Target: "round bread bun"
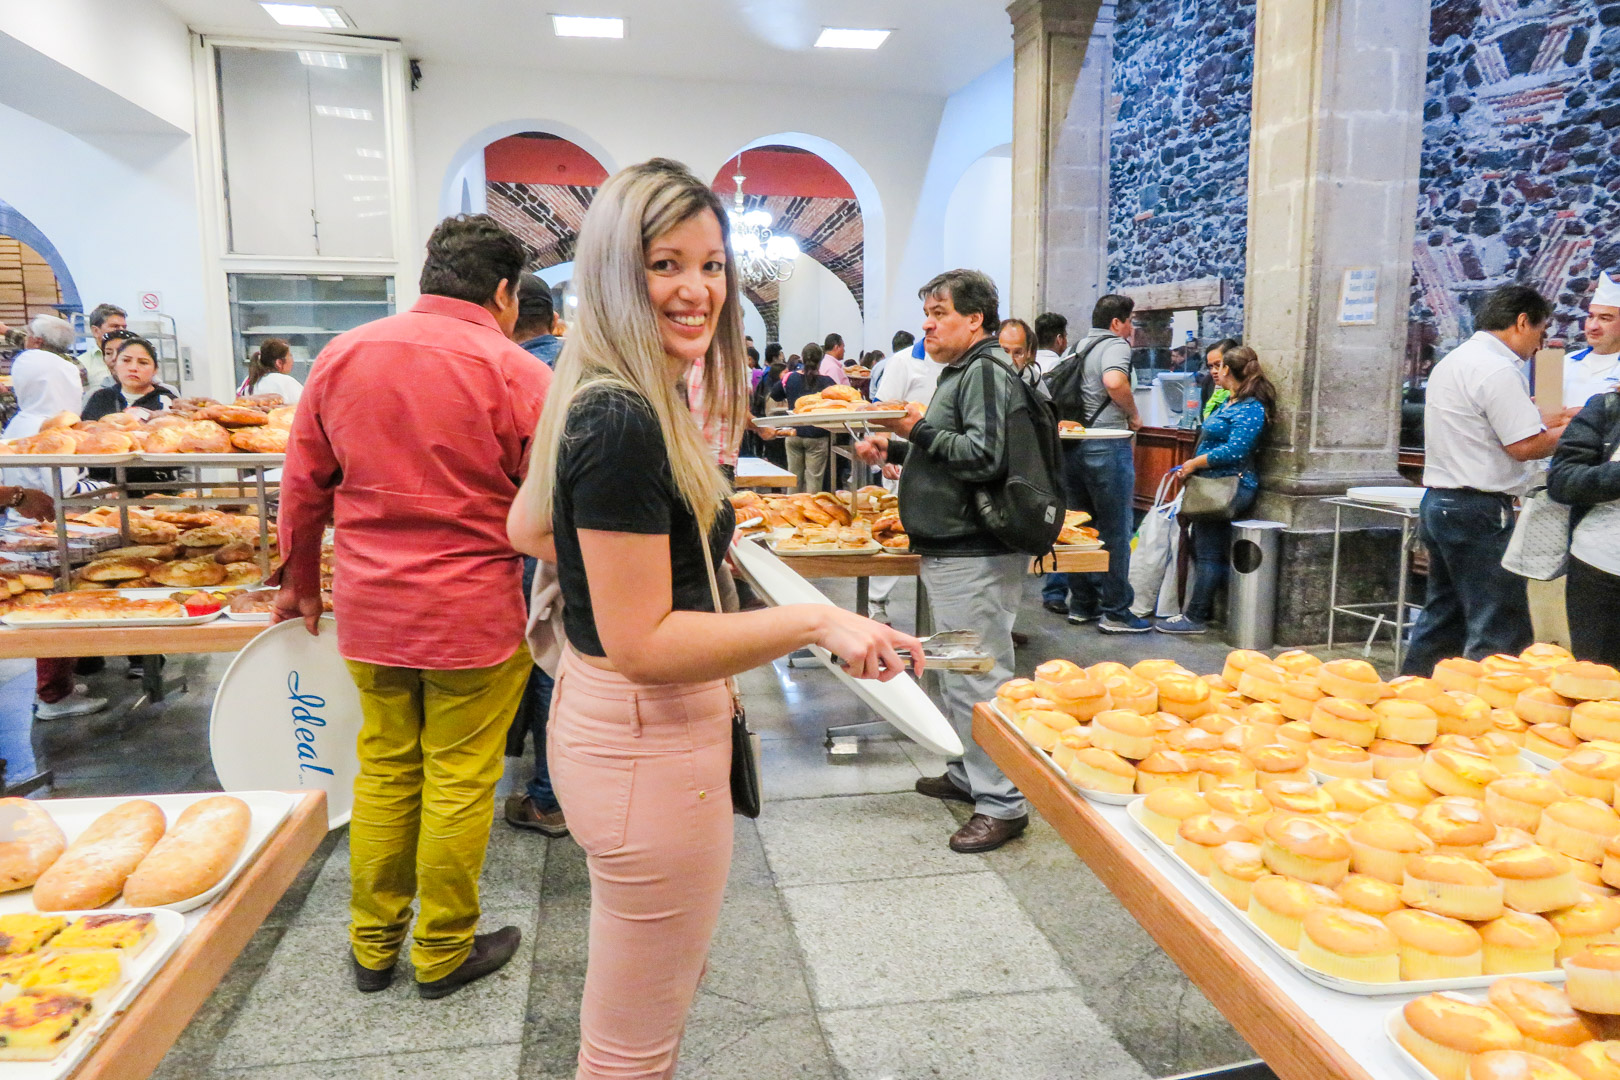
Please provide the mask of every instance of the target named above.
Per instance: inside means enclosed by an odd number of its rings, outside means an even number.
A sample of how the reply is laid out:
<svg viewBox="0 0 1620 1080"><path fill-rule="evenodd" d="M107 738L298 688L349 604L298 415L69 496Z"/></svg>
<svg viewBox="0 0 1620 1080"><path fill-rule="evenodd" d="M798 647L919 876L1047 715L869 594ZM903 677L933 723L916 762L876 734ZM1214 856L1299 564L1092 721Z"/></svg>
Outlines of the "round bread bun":
<svg viewBox="0 0 1620 1080"><path fill-rule="evenodd" d="M1477 856L1481 847L1495 838L1497 830L1481 802L1470 797L1448 796L1435 799L1421 808L1413 822L1435 842L1441 851Z"/></svg>
<svg viewBox="0 0 1620 1080"><path fill-rule="evenodd" d="M1465 751L1441 748L1428 750L1419 770L1419 776L1428 786L1444 795L1482 799L1487 785L1501 778L1501 772L1485 755Z"/></svg>
<svg viewBox="0 0 1620 1080"><path fill-rule="evenodd" d="M1570 1049L1600 1037L1597 1028L1577 1012L1562 989L1541 981L1520 977L1507 977L1496 980L1488 990L1488 1000L1505 1014L1527 1039L1525 1050L1559 1059ZM1556 947L1556 933L1545 920L1537 919L1525 925L1525 934L1534 934L1544 941L1550 934L1552 942L1548 949ZM1489 933L1489 927L1482 929L1482 937Z"/></svg>
<svg viewBox="0 0 1620 1080"><path fill-rule="evenodd" d="M1314 678L1289 677L1284 680L1282 694L1277 703L1278 710L1289 720L1298 721L1307 721L1315 704L1326 696L1316 684Z"/></svg>
<svg viewBox="0 0 1620 1080"><path fill-rule="evenodd" d="M1517 655L1504 653L1498 653L1487 656L1480 661L1482 672L1482 677L1493 674L1507 673L1512 674L1528 674L1533 670L1530 664Z"/></svg>
<svg viewBox="0 0 1620 1080"><path fill-rule="evenodd" d="M1378 717L1367 704L1336 697L1325 697L1314 704L1309 722L1309 731L1318 737L1335 739L1364 747L1370 746L1378 734Z"/></svg>
<svg viewBox="0 0 1620 1080"><path fill-rule="evenodd" d="M1530 725L1514 712L1507 710L1491 710L1490 716L1494 731L1505 735L1522 748Z"/></svg>
<svg viewBox="0 0 1620 1080"><path fill-rule="evenodd" d="M1559 645L1548 643L1534 643L1521 652L1519 658L1531 667L1544 667L1555 668L1576 659L1569 650Z"/></svg>
<svg viewBox="0 0 1620 1080"><path fill-rule="evenodd" d="M1411 908L1403 908L1384 917L1384 922L1400 940L1402 979L1409 980L1477 976L1483 973L1483 943L1477 931L1465 922L1427 911Z"/></svg>
<svg viewBox="0 0 1620 1080"><path fill-rule="evenodd" d="M1584 951L1593 944L1620 940L1620 902L1613 898L1589 895L1570 907L1546 913L1548 919L1561 936L1557 957L1560 961Z"/></svg>
<svg viewBox="0 0 1620 1080"><path fill-rule="evenodd" d="M1275 874L1267 874L1253 882L1248 915L1256 927L1287 949L1297 949L1303 919L1310 910L1319 907L1344 907L1344 901L1331 889Z"/></svg>
<svg viewBox="0 0 1620 1080"><path fill-rule="evenodd" d="M1550 687L1567 698L1584 701L1591 700L1620 700L1620 672L1611 666L1587 661L1576 661L1553 669L1549 683Z"/></svg>
<svg viewBox="0 0 1620 1080"><path fill-rule="evenodd" d="M1414 770L1420 768L1423 758L1423 750L1417 746L1392 740L1377 739L1368 748L1374 769L1374 778L1387 781L1395 772L1405 769Z"/></svg>
<svg viewBox="0 0 1620 1080"><path fill-rule="evenodd" d="M1054 659L1043 663L1034 670L1034 681L1041 696L1050 698L1050 689L1054 684L1086 676L1085 670L1070 661L1062 659Z"/></svg>
<svg viewBox="0 0 1620 1080"><path fill-rule="evenodd" d="M1267 867L1274 872L1314 884L1332 887L1349 874L1351 853L1350 844L1337 829L1308 817L1278 814L1268 820L1263 831L1262 855Z"/></svg>
<svg viewBox="0 0 1620 1080"><path fill-rule="evenodd" d="M1253 883L1266 874L1259 845L1247 842L1230 842L1214 848L1211 853L1210 884L1236 907L1246 909L1250 902Z"/></svg>
<svg viewBox="0 0 1620 1080"><path fill-rule="evenodd" d="M1599 1041L1595 1040L1580 1045L1567 1052L1562 1063L1582 1080L1620 1080L1620 1041Z"/></svg>
<svg viewBox="0 0 1620 1080"><path fill-rule="evenodd" d="M1387 790L1392 801L1402 803L1417 808L1423 807L1438 797L1438 793L1423 782L1417 769L1403 769L1390 775L1386 781Z"/></svg>
<svg viewBox="0 0 1620 1080"><path fill-rule="evenodd" d="M1212 810L1242 818L1257 834L1272 813L1270 803L1258 789L1229 785L1218 785L1200 793Z"/></svg>
<svg viewBox="0 0 1620 1080"><path fill-rule="evenodd" d="M1165 843L1173 843L1179 825L1184 820L1195 815L1210 812L1211 806L1200 794L1176 787L1162 787L1150 793L1143 799L1138 812L1143 824Z"/></svg>
<svg viewBox="0 0 1620 1080"><path fill-rule="evenodd" d="M1571 1004L1577 1009L1587 1012L1608 1015L1620 1015L1620 943L1600 942L1591 945L1583 952L1566 958L1561 962L1566 976L1565 990Z"/></svg>
<svg viewBox="0 0 1620 1080"><path fill-rule="evenodd" d="M1252 748L1243 753L1255 767L1260 781L1276 779L1307 781L1311 779L1307 765L1307 757L1303 748L1275 743Z"/></svg>
<svg viewBox="0 0 1620 1080"><path fill-rule="evenodd" d="M1520 757L1521 744L1499 730L1492 730L1474 738L1477 751L1488 757L1504 775L1522 770L1523 766Z"/></svg>
<svg viewBox="0 0 1620 1080"><path fill-rule="evenodd" d="M1307 966L1325 973L1361 982L1394 983L1400 979L1399 943L1391 931L1375 916L1354 909L1317 907L1304 916L1299 943L1299 960Z"/></svg>
<svg viewBox="0 0 1620 1080"><path fill-rule="evenodd" d="M1153 752L1157 746L1156 731L1153 720L1138 713L1121 710L1107 710L1096 714L1091 726L1093 746L1133 760L1141 760Z"/></svg>
<svg viewBox="0 0 1620 1080"><path fill-rule="evenodd" d="M1290 677L1310 676L1322 666L1323 660L1304 650L1294 649L1283 652L1271 661L1283 669Z"/></svg>
<svg viewBox="0 0 1620 1080"><path fill-rule="evenodd" d="M1213 847L1228 843L1249 843L1256 838L1244 821L1236 816L1212 812L1206 812L1183 819L1177 830L1178 837L1203 847Z"/></svg>
<svg viewBox="0 0 1620 1080"><path fill-rule="evenodd" d="M1308 766L1317 772L1338 778L1372 780L1374 776L1372 760L1367 750L1359 746L1331 739L1318 739L1307 745Z"/></svg>
<svg viewBox="0 0 1620 1080"><path fill-rule="evenodd" d="M1136 789L1138 793L1146 794L1163 787L1175 787L1195 792L1198 785L1197 769L1187 756L1179 752L1170 750L1159 750L1151 753L1137 763Z"/></svg>
<svg viewBox="0 0 1620 1080"><path fill-rule="evenodd" d="M1512 708L1513 713L1528 724L1547 723L1569 724L1574 702L1558 693L1550 686L1539 685L1526 688L1516 699Z"/></svg>
<svg viewBox="0 0 1620 1080"><path fill-rule="evenodd" d="M1486 975L1505 975L1551 971L1557 969L1556 950L1560 939L1546 919L1538 915L1509 909L1496 919L1482 924L1479 928L1484 945L1484 970Z"/></svg>
<svg viewBox="0 0 1620 1080"><path fill-rule="evenodd" d="M1439 734L1439 716L1429 705L1419 701L1404 699L1399 696L1378 702L1371 708L1377 719L1377 738L1422 746L1433 742Z"/></svg>
<svg viewBox="0 0 1620 1080"><path fill-rule="evenodd" d="M1197 718L1212 710L1210 687L1197 677L1175 672L1170 672L1159 676L1153 680L1158 692L1159 709L1181 718L1191 720Z"/></svg>
<svg viewBox="0 0 1620 1080"><path fill-rule="evenodd" d="M1475 694L1478 680L1485 670L1478 662L1459 657L1440 660L1436 665L1432 677L1434 682L1449 691L1455 690Z"/></svg>
<svg viewBox="0 0 1620 1080"><path fill-rule="evenodd" d="M1587 863L1602 864L1606 842L1620 831L1620 817L1612 807L1595 799L1575 797L1555 802L1544 809L1536 835L1537 842Z"/></svg>
<svg viewBox="0 0 1620 1080"><path fill-rule="evenodd" d="M1524 1039L1506 1015L1492 1005L1449 993L1430 993L1404 1004L1394 1025L1397 1043L1441 1080L1468 1080L1467 1071L1475 1054L1515 1050L1521 1046Z"/></svg>
<svg viewBox="0 0 1620 1080"><path fill-rule="evenodd" d="M1132 674L1129 666L1115 661L1101 661L1085 669L1085 673L1091 677L1105 682L1115 676Z"/></svg>
<svg viewBox="0 0 1620 1080"><path fill-rule="evenodd" d="M1581 739L1589 741L1599 740L1620 742L1620 702L1601 700L1592 700L1574 704L1569 713L1568 724L1574 735Z"/></svg>
<svg viewBox="0 0 1620 1080"><path fill-rule="evenodd" d="M1389 821L1402 821L1410 824L1415 822L1416 817L1419 812L1419 808L1398 802L1390 801L1363 812L1358 820L1364 820L1376 822Z"/></svg>
<svg viewBox="0 0 1620 1080"><path fill-rule="evenodd" d="M1095 679L1083 675L1059 682L1043 683L1036 681L1044 696L1053 701L1059 710L1067 713L1082 722L1090 720L1099 713L1111 708L1112 703L1105 686Z"/></svg>
<svg viewBox="0 0 1620 1080"><path fill-rule="evenodd" d="M1532 725L1526 733L1525 750L1555 760L1560 760L1581 744L1581 740L1570 728L1557 724L1548 723Z"/></svg>
<svg viewBox="0 0 1620 1080"><path fill-rule="evenodd" d="M1467 1080L1578 1080L1574 1073L1558 1062L1541 1054L1524 1050L1499 1050L1477 1054L1469 1063Z"/></svg>
<svg viewBox="0 0 1620 1080"><path fill-rule="evenodd" d="M1246 697L1259 701L1274 703L1280 701L1283 691L1283 683L1286 676L1282 668L1268 660L1260 660L1252 663L1241 672L1237 685L1237 692Z"/></svg>
<svg viewBox="0 0 1620 1080"><path fill-rule="evenodd" d="M1584 894L1568 857L1532 842L1492 851L1485 855L1484 866L1504 884L1504 902L1509 908L1526 913L1538 913L1562 909L1579 902Z"/></svg>
<svg viewBox="0 0 1620 1080"><path fill-rule="evenodd" d="M1269 662L1269 658L1264 653L1253 650L1239 649L1228 653L1221 672L1221 677L1234 688L1238 686L1242 673L1252 664L1258 662Z"/></svg>
<svg viewBox="0 0 1620 1080"><path fill-rule="evenodd" d="M1335 808L1358 815L1371 808L1388 801L1385 792L1362 779L1352 778L1337 778L1323 784L1322 790L1333 799Z"/></svg>
<svg viewBox="0 0 1620 1080"><path fill-rule="evenodd" d="M1352 659L1344 659L1326 662L1317 671L1318 686L1330 696L1371 705L1383 698L1384 687L1375 669L1367 661Z"/></svg>
<svg viewBox="0 0 1620 1080"><path fill-rule="evenodd" d="M1175 673L1189 677L1196 677L1177 661L1159 658L1140 661L1131 666L1131 671L1140 677L1155 682L1162 675Z"/></svg>
<svg viewBox="0 0 1620 1080"><path fill-rule="evenodd" d="M1235 751L1217 749L1197 753L1195 759L1199 774L1199 787L1202 792L1225 786L1253 789L1257 783L1257 772L1247 758Z"/></svg>
<svg viewBox="0 0 1620 1080"><path fill-rule="evenodd" d="M1388 686L1397 699L1431 706L1446 691L1431 679L1418 676L1399 676L1389 682Z"/></svg>
<svg viewBox="0 0 1620 1080"><path fill-rule="evenodd" d="M1348 841L1352 849L1352 866L1356 872L1396 884L1403 882L1406 859L1411 855L1432 853L1435 849L1434 841L1410 822L1390 821L1364 816L1349 829Z"/></svg>
<svg viewBox="0 0 1620 1080"><path fill-rule="evenodd" d="M1563 797L1562 789L1546 777L1534 774L1511 774L1503 777L1487 786L1484 801L1487 813L1500 826L1510 826L1533 832L1538 828L1542 812L1545 808Z"/></svg>
<svg viewBox="0 0 1620 1080"><path fill-rule="evenodd" d="M1481 864L1466 856L1438 853L1411 855L1406 862L1401 897L1408 906L1470 921L1478 921L1496 918L1504 910L1502 882Z"/></svg>
<svg viewBox="0 0 1620 1080"><path fill-rule="evenodd" d="M1548 777L1571 795L1593 798L1610 803L1614 801L1616 781L1620 779L1620 750L1609 750L1597 744L1589 744L1573 750L1560 760L1549 773Z"/></svg>
<svg viewBox="0 0 1620 1080"><path fill-rule="evenodd" d="M1237 718L1239 722L1280 728L1291 721L1276 703L1267 701L1256 701L1242 707L1238 712Z"/></svg>
<svg viewBox="0 0 1620 1080"><path fill-rule="evenodd" d="M1491 706L1482 698L1475 694L1453 690L1449 690L1431 704L1440 719L1439 729L1442 734L1460 734L1466 736L1476 736L1492 729Z"/></svg>
<svg viewBox="0 0 1620 1080"><path fill-rule="evenodd" d="M1335 809L1335 805L1330 795L1311 781L1283 780L1267 780L1259 789L1271 807L1281 815L1296 815L1309 816L1325 814Z"/></svg>
<svg viewBox="0 0 1620 1080"><path fill-rule="evenodd" d="M1527 674L1510 672L1489 672L1480 678L1476 693L1492 708L1512 709L1521 693L1540 684L1535 678Z"/></svg>
<svg viewBox="0 0 1620 1080"><path fill-rule="evenodd" d="M1130 794L1134 792L1136 771L1134 766L1112 752L1093 746L1077 751L1065 775L1079 787L1116 794Z"/></svg>
<svg viewBox="0 0 1620 1080"><path fill-rule="evenodd" d="M1399 887L1395 884L1374 876L1353 872L1340 882L1335 891L1349 908L1381 918L1403 907Z"/></svg>

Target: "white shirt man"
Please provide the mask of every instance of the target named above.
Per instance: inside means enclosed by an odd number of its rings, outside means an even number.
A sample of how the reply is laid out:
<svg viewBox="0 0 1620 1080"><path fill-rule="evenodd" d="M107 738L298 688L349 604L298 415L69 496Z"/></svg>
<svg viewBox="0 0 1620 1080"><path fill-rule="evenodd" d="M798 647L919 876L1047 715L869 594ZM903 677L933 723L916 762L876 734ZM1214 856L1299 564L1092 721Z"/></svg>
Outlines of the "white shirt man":
<svg viewBox="0 0 1620 1080"><path fill-rule="evenodd" d="M1460 489L1516 494L1523 492L1534 469L1528 462L1510 455L1504 447L1535 436L1546 428L1541 414L1531 397L1522 359L1495 335L1481 330L1448 354L1433 369L1426 389L1424 486L1431 488Z"/></svg>
<svg viewBox="0 0 1620 1080"><path fill-rule="evenodd" d="M1048 349L1038 349L1035 354L1034 362L1043 376L1049 375L1052 370L1060 363L1062 358L1058 352Z"/></svg>
<svg viewBox="0 0 1620 1080"><path fill-rule="evenodd" d="M922 343L918 342L912 348L899 351L889 356L883 366L880 383L873 399L881 401L901 400L926 405L930 402L943 365L936 363L922 351Z"/></svg>
<svg viewBox="0 0 1620 1080"><path fill-rule="evenodd" d="M1598 285L1589 306L1584 328L1588 347L1569 355L1565 361L1563 381L1563 402L1566 407L1580 408L1595 396L1620 388L1620 285L1606 272L1600 274Z"/></svg>

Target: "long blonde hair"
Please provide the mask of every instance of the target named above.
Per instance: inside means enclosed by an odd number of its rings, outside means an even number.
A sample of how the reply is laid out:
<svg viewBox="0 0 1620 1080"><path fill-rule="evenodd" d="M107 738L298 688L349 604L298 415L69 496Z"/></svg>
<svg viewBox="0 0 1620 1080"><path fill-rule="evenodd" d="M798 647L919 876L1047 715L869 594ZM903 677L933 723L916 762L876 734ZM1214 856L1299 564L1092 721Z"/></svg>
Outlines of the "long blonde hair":
<svg viewBox="0 0 1620 1080"><path fill-rule="evenodd" d="M605 388L644 398L658 421L676 487L706 534L730 490L671 370L646 282L646 251L658 237L707 210L718 220L726 248L726 294L716 332L704 359L701 389L710 417L734 433L745 423L748 385L738 287L725 208L712 190L678 162L657 158L621 171L602 185L584 219L576 248L574 275L578 300L536 433L530 465L537 520L551 521L558 462L569 409L582 394Z"/></svg>

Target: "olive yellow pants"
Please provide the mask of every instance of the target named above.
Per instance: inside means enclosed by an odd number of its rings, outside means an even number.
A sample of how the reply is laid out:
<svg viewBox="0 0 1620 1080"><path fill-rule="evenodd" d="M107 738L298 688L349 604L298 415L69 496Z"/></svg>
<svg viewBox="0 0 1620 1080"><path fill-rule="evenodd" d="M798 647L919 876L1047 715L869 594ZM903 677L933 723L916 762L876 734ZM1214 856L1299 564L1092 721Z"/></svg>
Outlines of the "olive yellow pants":
<svg viewBox="0 0 1620 1080"><path fill-rule="evenodd" d="M348 660L347 664L361 697L363 720L358 742L359 766L350 831L351 939L355 957L362 966L380 971L393 965L404 943L413 899L420 899L410 958L420 982L437 980L458 968L470 951L480 915L478 886L492 823L494 787L502 773L506 735L533 664L526 648L520 648L507 660L491 667L445 671L389 667Z"/></svg>

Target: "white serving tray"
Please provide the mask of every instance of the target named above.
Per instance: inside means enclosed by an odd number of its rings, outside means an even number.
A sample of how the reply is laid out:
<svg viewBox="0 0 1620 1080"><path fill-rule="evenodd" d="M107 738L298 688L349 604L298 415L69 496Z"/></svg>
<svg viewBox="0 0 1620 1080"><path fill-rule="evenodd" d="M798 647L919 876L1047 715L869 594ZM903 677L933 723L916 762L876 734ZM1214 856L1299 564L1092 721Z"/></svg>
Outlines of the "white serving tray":
<svg viewBox="0 0 1620 1080"><path fill-rule="evenodd" d="M1350 487L1345 493L1346 498L1361 502L1407 509L1418 509L1427 490L1423 487L1380 486Z"/></svg>
<svg viewBox="0 0 1620 1080"><path fill-rule="evenodd" d="M796 414L783 414L755 418L756 425L774 427L818 427L822 429L862 424L872 421L903 418L908 413L903 410L871 410L861 411L849 410L826 413Z"/></svg>
<svg viewBox="0 0 1620 1080"><path fill-rule="evenodd" d="M853 678L833 661L825 650L812 646L811 651L836 677L864 703L906 735L927 748L950 758L960 757L965 752L961 740L945 717L908 672L886 682ZM759 592L773 604L814 603L832 605L831 601L800 575L758 543L740 540L731 546L732 559Z"/></svg>
<svg viewBox="0 0 1620 1080"><path fill-rule="evenodd" d="M1125 810L1131 822L1146 838L1172 858L1185 875L1194 879L1199 889L1238 917L1251 934L1268 950L1311 981L1332 990L1363 997L1398 995L1407 996L1437 991L1484 988L1503 976L1495 974L1436 980L1406 980L1389 983L1371 983L1346 979L1321 972L1304 964L1294 952L1285 949L1268 936L1239 909L1217 891L1141 821L1141 808L1133 805ZM1561 982L1566 978L1562 969L1531 973L1522 973L1522 977L1547 982Z"/></svg>
<svg viewBox="0 0 1620 1080"><path fill-rule="evenodd" d="M902 548L883 545L881 549L884 553L896 555L911 555L915 553L909 548Z"/></svg>
<svg viewBox="0 0 1620 1080"><path fill-rule="evenodd" d="M12 614L0 615L0 622L10 627L20 629L83 629L106 628L168 627L201 625L213 621L220 616L218 611L198 616L164 617L139 617L98 619L18 620Z"/></svg>
<svg viewBox="0 0 1620 1080"><path fill-rule="evenodd" d="M235 622L264 624L268 625L272 619L272 613L268 612L254 613L244 613L234 612L225 608L221 613L225 619Z"/></svg>
<svg viewBox="0 0 1620 1080"><path fill-rule="evenodd" d="M1521 749L1520 754L1521 758L1534 766L1538 771L1549 772L1559 764L1559 762L1542 754Z"/></svg>
<svg viewBox="0 0 1620 1080"><path fill-rule="evenodd" d="M1132 437L1135 433L1128 429L1086 429L1081 431L1060 431L1060 439L1067 440L1077 440L1118 439Z"/></svg>
<svg viewBox="0 0 1620 1080"><path fill-rule="evenodd" d="M43 454L39 455L17 454L0 455L0 467L88 467L103 467L129 463L135 460L137 456L134 452L111 454Z"/></svg>
<svg viewBox="0 0 1620 1080"><path fill-rule="evenodd" d="M810 556L859 556L879 554L883 551L882 546L874 542L867 546L859 548L840 548L816 550L778 550L777 540L771 540L769 547L773 554L783 558L788 558Z"/></svg>
<svg viewBox="0 0 1620 1080"><path fill-rule="evenodd" d="M187 466L226 467L242 469L284 466L286 454L243 453L203 453L141 454L135 456L137 464L145 466ZM243 498L251 498L250 493Z"/></svg>
<svg viewBox="0 0 1620 1080"><path fill-rule="evenodd" d="M280 791L225 791L247 804L251 813L248 836L241 853L224 878L212 888L196 896L154 909L183 913L207 904L227 889L252 861L289 813L296 797ZM222 792L193 793L43 800L35 803L47 812L62 830L70 844L100 816L120 805L138 799L153 803L163 811L167 824L171 826L183 810L195 803ZM0 914L33 912L32 889L0 894ZM101 911L124 911L129 907L120 897L103 907ZM0 1077L4 1076L4 1063L0 1063Z"/></svg>
<svg viewBox="0 0 1620 1080"><path fill-rule="evenodd" d="M1088 800L1112 806L1127 806L1145 797L1138 793L1123 794L1096 790L1083 787L1076 783L1058 766L1048 752L1030 743L1025 738L1025 743L1035 752L1045 767L1049 769L1058 779ZM998 701L988 702L991 709L1006 722L1011 729L1022 738L1024 738L1015 720L1000 709Z"/></svg>
<svg viewBox="0 0 1620 1080"><path fill-rule="evenodd" d="M73 1073L117 1016L129 1006L150 979L175 951L187 932L186 920L176 912L160 909L125 909L122 913L151 912L154 916L155 937L140 954L124 964L125 981L107 1007L96 1010L54 1060L44 1062L0 1061L0 1076L7 1080L60 1080ZM56 913L72 918L101 913L96 911Z"/></svg>

